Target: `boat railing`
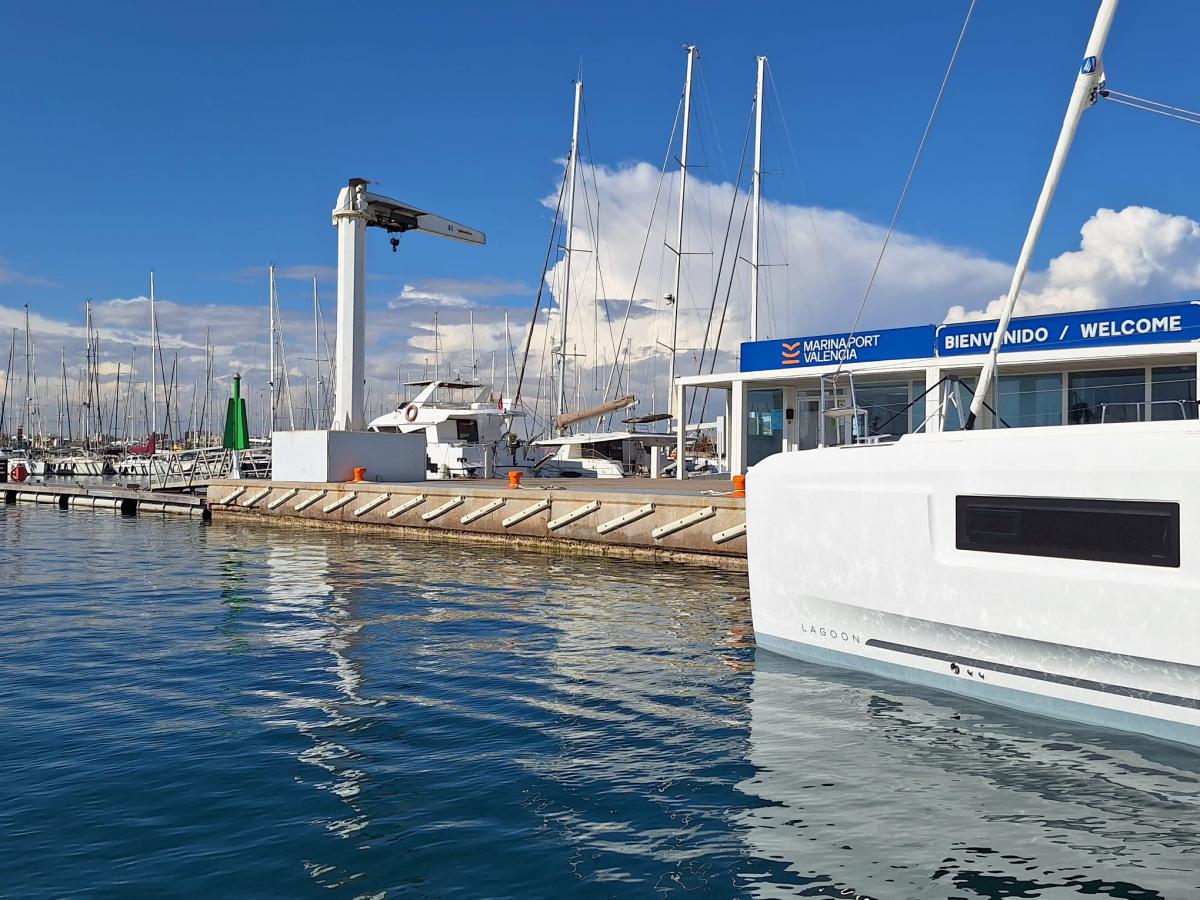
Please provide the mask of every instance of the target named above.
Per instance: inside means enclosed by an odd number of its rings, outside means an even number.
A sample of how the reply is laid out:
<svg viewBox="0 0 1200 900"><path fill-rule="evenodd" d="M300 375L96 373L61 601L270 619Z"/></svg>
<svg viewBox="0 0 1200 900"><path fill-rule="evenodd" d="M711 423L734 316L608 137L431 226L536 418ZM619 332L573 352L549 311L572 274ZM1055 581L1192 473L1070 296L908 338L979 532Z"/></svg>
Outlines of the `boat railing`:
<svg viewBox="0 0 1200 900"><path fill-rule="evenodd" d="M946 411L953 408L957 414L957 420L960 424L965 418L965 408L969 408L969 400L965 404L960 394L965 391L968 398L974 398L974 389L970 384L962 379L951 376L944 376L895 412L888 418L874 427L874 434L868 433L864 425L862 434L851 443L879 443L871 438L893 434L887 430L891 424L901 417L908 418L911 410L924 403L927 397L932 394L939 398L937 402L919 424L911 430L915 432L921 431L934 416L940 416L943 423L947 420ZM1001 427L1010 427L989 403L984 402L984 407ZM944 385L950 386L952 390L941 391Z"/></svg>
<svg viewBox="0 0 1200 900"><path fill-rule="evenodd" d="M1197 417L1194 412L1197 401L1186 401L1178 399L1165 400L1106 402L1100 404L1101 415L1100 422L1126 422L1133 421L1142 422L1152 420L1167 421L1193 419ZM1193 407L1193 414L1189 415L1188 404ZM1133 418L1128 415L1128 410L1132 410ZM1166 415L1155 415L1159 412L1169 413Z"/></svg>

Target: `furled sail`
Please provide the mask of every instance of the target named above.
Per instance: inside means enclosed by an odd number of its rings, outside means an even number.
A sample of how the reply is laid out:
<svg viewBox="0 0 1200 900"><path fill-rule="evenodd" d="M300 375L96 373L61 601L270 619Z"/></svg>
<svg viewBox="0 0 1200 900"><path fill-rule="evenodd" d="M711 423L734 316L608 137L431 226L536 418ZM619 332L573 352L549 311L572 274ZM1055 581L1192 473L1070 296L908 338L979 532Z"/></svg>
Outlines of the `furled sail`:
<svg viewBox="0 0 1200 900"><path fill-rule="evenodd" d="M625 409L637 403L637 398L633 395L627 395L577 412L561 414L555 418L554 423L556 429L561 430L588 419Z"/></svg>

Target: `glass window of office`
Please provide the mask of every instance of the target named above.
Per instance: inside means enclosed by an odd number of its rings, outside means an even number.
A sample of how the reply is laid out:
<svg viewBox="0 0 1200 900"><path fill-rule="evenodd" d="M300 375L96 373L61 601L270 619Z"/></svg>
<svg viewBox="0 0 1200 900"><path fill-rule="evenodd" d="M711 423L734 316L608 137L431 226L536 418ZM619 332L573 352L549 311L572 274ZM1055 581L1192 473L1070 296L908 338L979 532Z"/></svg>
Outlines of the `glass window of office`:
<svg viewBox="0 0 1200 900"><path fill-rule="evenodd" d="M1043 373L1000 376L997 380L997 402L996 409L999 419L997 426L1010 428L1057 425L1063 424L1062 373Z"/></svg>
<svg viewBox="0 0 1200 900"><path fill-rule="evenodd" d="M1156 367L1151 374L1151 419L1158 421L1197 418L1196 373L1196 366Z"/></svg>
<svg viewBox="0 0 1200 900"><path fill-rule="evenodd" d="M875 436L883 434L899 436L909 433L909 384L905 382L882 384L855 384L855 403L860 408L866 410L867 436Z"/></svg>
<svg viewBox="0 0 1200 900"><path fill-rule="evenodd" d="M1140 420L1145 401L1145 369L1124 369L1103 371L1070 373L1068 379L1067 424L1089 424L1105 422L1124 422Z"/></svg>
<svg viewBox="0 0 1200 900"><path fill-rule="evenodd" d="M912 382L910 389L912 398L909 413L909 433L925 432L926 402L926 387L924 381Z"/></svg>
<svg viewBox="0 0 1200 900"><path fill-rule="evenodd" d="M746 452L748 465L753 465L768 456L782 451L785 432L785 415L783 405L784 390L747 390Z"/></svg>

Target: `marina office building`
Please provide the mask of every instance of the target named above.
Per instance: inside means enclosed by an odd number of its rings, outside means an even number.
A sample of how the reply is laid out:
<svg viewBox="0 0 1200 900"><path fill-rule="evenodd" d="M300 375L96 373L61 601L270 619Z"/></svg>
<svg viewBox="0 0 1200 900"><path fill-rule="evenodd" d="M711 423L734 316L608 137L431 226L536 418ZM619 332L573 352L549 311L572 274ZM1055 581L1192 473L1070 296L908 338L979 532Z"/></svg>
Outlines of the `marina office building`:
<svg viewBox="0 0 1200 900"><path fill-rule="evenodd" d="M969 408L975 383L993 338L996 320L896 328L742 343L738 372L679 377L675 386L678 410L698 391L725 391L724 435L718 438L731 474L740 474L767 455L880 436L959 429ZM1197 363L1200 350L1200 300L1012 319L1002 348L1001 364L980 423L984 428L1197 418Z"/></svg>

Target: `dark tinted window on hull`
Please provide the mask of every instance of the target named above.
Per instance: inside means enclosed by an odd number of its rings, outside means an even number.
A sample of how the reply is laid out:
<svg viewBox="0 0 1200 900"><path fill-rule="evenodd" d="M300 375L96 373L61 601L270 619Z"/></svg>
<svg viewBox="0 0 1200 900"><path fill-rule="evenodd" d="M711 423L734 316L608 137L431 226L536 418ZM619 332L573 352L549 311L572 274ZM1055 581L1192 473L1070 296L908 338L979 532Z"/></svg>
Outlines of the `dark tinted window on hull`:
<svg viewBox="0 0 1200 900"><path fill-rule="evenodd" d="M1177 568L1180 564L1179 504L1166 502L1104 500L1069 498L958 496L956 512L956 545L957 549Z"/></svg>

